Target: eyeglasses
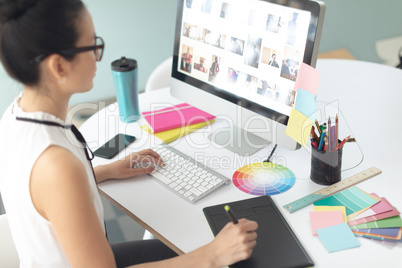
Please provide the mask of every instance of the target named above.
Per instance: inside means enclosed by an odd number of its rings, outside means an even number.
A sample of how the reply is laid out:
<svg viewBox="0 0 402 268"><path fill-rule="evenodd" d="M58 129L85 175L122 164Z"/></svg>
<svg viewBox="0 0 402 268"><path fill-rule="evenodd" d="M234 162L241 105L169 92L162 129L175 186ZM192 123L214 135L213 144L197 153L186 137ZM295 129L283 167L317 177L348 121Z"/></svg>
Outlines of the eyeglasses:
<svg viewBox="0 0 402 268"><path fill-rule="evenodd" d="M104 42L102 38L96 35L95 40L95 45L93 46L80 47L68 49L61 50L55 53L62 55L63 56L73 56L79 53L85 52L93 50L95 54L96 58L97 61L101 61L102 58L105 45ZM51 54L47 55L41 55L34 58L31 62L32 63L39 63Z"/></svg>

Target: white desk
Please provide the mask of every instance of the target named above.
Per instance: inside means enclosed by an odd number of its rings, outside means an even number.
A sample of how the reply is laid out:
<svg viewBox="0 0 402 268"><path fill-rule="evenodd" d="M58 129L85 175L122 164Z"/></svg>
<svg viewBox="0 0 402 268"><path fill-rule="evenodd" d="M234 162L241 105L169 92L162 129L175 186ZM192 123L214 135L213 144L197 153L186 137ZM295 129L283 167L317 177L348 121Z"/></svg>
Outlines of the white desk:
<svg viewBox="0 0 402 268"><path fill-rule="evenodd" d="M346 178L373 166L381 169L383 173L357 185L366 192L374 192L388 199L393 205L402 211L401 147L402 125L399 121L402 114L402 71L387 66L366 62L342 60L319 60L317 66L320 73L320 84L317 100L321 103L339 102L340 110L364 153L364 161L357 167L342 173L342 177ZM232 184L223 188L194 204L190 204L175 196L147 175L121 181L107 181L99 185L100 191L132 217L178 252L189 252L212 240L213 236L203 215L202 208L216 204L254 197L240 191ZM308 213L313 210L311 205L292 214L284 210L282 206L322 188L309 179L310 165L309 151L303 148L297 151L290 151L278 148L274 159L290 168L296 176L296 184L286 192L272 197L313 259L317 267L377 267L382 266L395 267L402 264L402 244L392 246L362 238L358 238L362 245L358 248L328 254L318 237L312 235ZM127 150L119 154L120 158L131 152L146 148L161 141L138 129L144 121L128 124L119 122L117 104L112 104L91 117L80 129L91 147L95 149L118 132L134 135L138 138ZM171 144L187 154L211 166L224 175L230 178L236 169L247 163L251 159L243 159L226 150L211 146L204 140L211 129L202 129ZM168 89L140 95L140 111L151 110L151 103L166 103L175 104L181 102L169 96ZM344 154L344 167L350 166L361 157L356 145L346 144ZM270 151L270 145L253 155L251 161L263 161ZM104 159L94 158L94 166L108 162ZM219 119L212 127L219 127ZM218 167L215 162L218 158L221 162Z"/></svg>

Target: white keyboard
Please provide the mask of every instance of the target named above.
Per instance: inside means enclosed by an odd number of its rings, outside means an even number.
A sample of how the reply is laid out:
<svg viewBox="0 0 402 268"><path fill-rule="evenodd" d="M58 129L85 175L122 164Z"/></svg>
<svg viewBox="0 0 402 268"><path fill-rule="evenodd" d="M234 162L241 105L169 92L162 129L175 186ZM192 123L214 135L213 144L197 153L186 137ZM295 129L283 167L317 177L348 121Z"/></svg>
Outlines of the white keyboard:
<svg viewBox="0 0 402 268"><path fill-rule="evenodd" d="M197 201L215 190L225 184L229 184L230 180L218 173L180 152L170 146L165 144L161 144L151 148L160 155L165 165L164 167L158 167L150 175L172 192L189 202L193 203Z"/></svg>

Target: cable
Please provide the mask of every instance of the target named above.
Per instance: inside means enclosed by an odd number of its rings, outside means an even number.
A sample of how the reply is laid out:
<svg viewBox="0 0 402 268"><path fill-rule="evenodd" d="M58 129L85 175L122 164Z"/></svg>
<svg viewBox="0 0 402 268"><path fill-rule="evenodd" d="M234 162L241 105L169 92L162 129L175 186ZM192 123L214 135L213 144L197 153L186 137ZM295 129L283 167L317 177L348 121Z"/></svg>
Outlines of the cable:
<svg viewBox="0 0 402 268"><path fill-rule="evenodd" d="M273 154L277 147L277 144L275 144L270 154L267 159L262 162L272 162L270 160Z"/></svg>

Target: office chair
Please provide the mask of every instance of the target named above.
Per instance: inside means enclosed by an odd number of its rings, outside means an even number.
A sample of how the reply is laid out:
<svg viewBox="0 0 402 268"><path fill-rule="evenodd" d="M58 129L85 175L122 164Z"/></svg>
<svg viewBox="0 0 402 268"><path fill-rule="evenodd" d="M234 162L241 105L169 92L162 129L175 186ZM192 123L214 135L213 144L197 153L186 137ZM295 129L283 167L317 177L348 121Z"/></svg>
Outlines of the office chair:
<svg viewBox="0 0 402 268"><path fill-rule="evenodd" d="M6 213L2 215L0 215L0 266L3 267L14 268L14 267L18 268L20 265L20 263L17 251L15 247L14 243L9 226L9 225Z"/></svg>
<svg viewBox="0 0 402 268"><path fill-rule="evenodd" d="M148 92L157 89L168 87L170 86L170 80L172 68L172 57L170 57L159 64L157 68L152 72L147 81L145 88L145 92Z"/></svg>

